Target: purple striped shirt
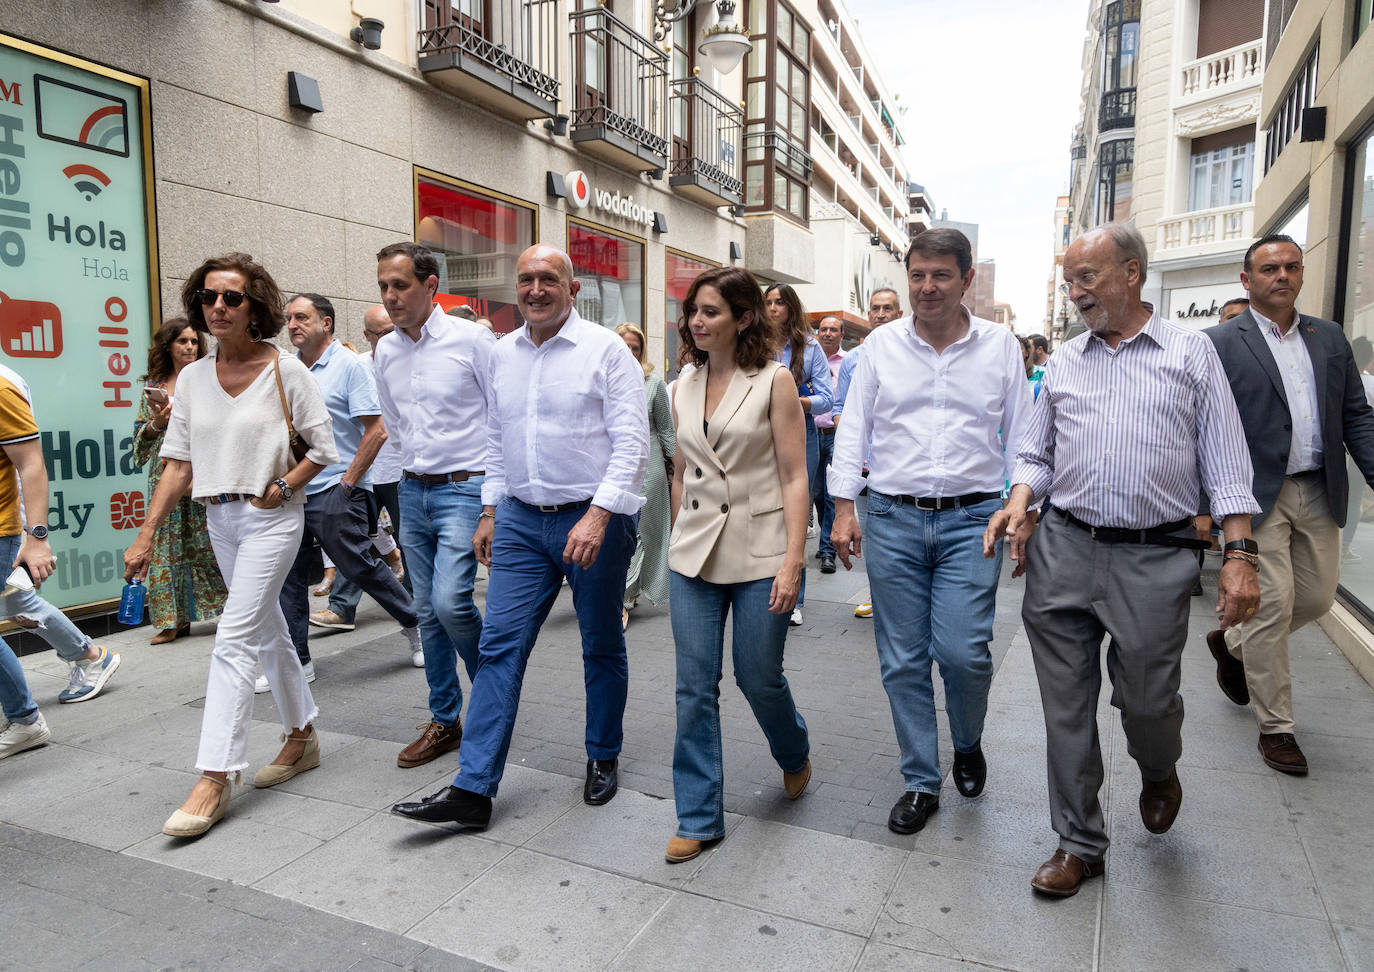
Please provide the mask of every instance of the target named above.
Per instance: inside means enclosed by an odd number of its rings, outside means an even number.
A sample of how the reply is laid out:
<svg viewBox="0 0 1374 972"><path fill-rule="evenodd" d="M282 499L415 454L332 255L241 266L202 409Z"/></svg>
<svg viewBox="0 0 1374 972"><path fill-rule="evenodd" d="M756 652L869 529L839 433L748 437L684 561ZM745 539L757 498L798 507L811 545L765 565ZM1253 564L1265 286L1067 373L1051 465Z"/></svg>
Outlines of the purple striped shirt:
<svg viewBox="0 0 1374 972"><path fill-rule="evenodd" d="M1087 331L1060 347L1047 364L1041 393L1022 439L1012 482L1029 485L1038 499L1049 492L1053 505L1097 526L1144 529L1194 516L1198 511L1201 485L1206 487L1214 517L1261 511L1252 493L1253 470L1239 414L1216 351L1202 332L1176 326L1153 315L1141 331L1112 350L1102 339Z"/></svg>

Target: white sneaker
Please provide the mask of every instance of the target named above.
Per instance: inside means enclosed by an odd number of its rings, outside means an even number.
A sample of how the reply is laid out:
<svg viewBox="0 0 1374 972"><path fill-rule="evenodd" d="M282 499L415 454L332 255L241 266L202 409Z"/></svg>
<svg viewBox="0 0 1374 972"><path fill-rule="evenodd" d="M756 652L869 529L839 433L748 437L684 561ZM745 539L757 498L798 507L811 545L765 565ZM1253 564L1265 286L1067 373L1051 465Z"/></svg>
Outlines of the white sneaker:
<svg viewBox="0 0 1374 972"><path fill-rule="evenodd" d="M790 626L801 626L803 623L803 617L801 609L799 608L794 608L789 621Z"/></svg>
<svg viewBox="0 0 1374 972"><path fill-rule="evenodd" d="M406 636L411 654L411 664L417 668L424 668L425 664L419 627L415 626L410 628L403 628L402 633Z"/></svg>
<svg viewBox="0 0 1374 972"><path fill-rule="evenodd" d="M270 685L265 674L258 677L255 683L254 690L255 694L264 694L270 691ZM316 673L312 662L306 663L303 667L303 671L306 683L313 683L316 679Z"/></svg>
<svg viewBox="0 0 1374 972"><path fill-rule="evenodd" d="M96 646L99 650L99 654L95 660L84 659L70 663L69 686L58 694L59 703L73 703L87 701L97 696L120 665L122 655L110 652L102 646Z"/></svg>
<svg viewBox="0 0 1374 972"><path fill-rule="evenodd" d="M35 722L28 725L12 723L0 734L0 759L43 745L51 738L51 733L40 711Z"/></svg>

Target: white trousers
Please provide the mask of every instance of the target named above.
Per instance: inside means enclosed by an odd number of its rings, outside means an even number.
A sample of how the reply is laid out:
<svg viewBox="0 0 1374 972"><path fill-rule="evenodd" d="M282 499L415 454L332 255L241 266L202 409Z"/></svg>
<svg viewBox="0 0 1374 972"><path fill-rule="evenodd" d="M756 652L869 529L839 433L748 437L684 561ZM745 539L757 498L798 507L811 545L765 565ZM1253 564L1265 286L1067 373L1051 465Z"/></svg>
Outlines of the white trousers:
<svg viewBox="0 0 1374 972"><path fill-rule="evenodd" d="M295 559L304 530L304 503L286 504L274 510L264 510L242 501L206 507L208 532L228 594L218 626L210 666L197 764L199 770L232 773L246 768L246 742L251 722L257 665L261 663L286 732L312 723L319 714L297 658L278 599L281 586Z"/></svg>

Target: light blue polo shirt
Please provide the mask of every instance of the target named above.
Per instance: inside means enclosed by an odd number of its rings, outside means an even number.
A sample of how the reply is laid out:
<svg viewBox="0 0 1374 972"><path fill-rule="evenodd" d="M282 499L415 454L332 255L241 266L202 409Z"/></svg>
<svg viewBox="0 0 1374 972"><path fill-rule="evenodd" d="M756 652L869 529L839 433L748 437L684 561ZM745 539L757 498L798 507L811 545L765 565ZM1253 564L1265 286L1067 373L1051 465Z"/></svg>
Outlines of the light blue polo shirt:
<svg viewBox="0 0 1374 972"><path fill-rule="evenodd" d="M338 483L356 455L365 430L361 417L382 414L372 370L360 357L334 340L309 369L320 387L333 424L333 433L340 461L327 467L306 486L306 496L318 494ZM370 471L355 486L372 489Z"/></svg>

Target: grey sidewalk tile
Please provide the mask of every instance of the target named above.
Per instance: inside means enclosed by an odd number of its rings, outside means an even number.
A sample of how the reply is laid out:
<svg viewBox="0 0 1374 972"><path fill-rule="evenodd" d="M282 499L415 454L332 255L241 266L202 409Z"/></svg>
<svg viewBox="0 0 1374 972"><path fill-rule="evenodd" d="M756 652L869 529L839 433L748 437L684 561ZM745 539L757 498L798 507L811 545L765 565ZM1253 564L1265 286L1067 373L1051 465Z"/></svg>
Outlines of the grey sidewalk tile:
<svg viewBox="0 0 1374 972"><path fill-rule="evenodd" d="M193 766L196 741L200 733L203 711L183 705L177 705L149 715L116 728L88 732L70 740L72 746L153 765L166 765L170 768L182 768L174 764L184 760Z"/></svg>
<svg viewBox="0 0 1374 972"><path fill-rule="evenodd" d="M189 839L168 837L158 832L125 850L128 855L236 883L250 884L317 848L322 842L295 829L273 826L235 812L234 803L245 795L239 793L232 801L225 817L202 837Z"/></svg>
<svg viewBox="0 0 1374 972"><path fill-rule="evenodd" d="M393 804L406 798L416 787L415 769L401 769L396 762L398 749L394 743L368 739L363 740L333 752L322 749L320 767L279 785L276 789L322 800L328 800L374 810L387 809ZM447 764L456 770L457 753L453 752L420 769L428 778L432 771L441 772Z"/></svg>
<svg viewBox="0 0 1374 972"><path fill-rule="evenodd" d="M1295 700L1295 719L1298 733L1303 740L1308 732L1331 736L1346 736L1364 739L1374 739L1374 700L1366 683L1365 698L1351 699L1346 698L1338 699L1303 696Z"/></svg>
<svg viewBox="0 0 1374 972"><path fill-rule="evenodd" d="M551 773L519 766L508 765L493 804L490 825L484 833L486 838L513 845L523 844L575 805L581 804L582 781ZM448 777L401 797L400 802L417 800L433 793L450 782Z"/></svg>
<svg viewBox="0 0 1374 972"><path fill-rule="evenodd" d="M1305 779L1308 783L1323 784L1341 784L1352 781L1374 782L1374 739L1355 738L1347 736L1332 736L1302 731L1300 725L1297 737L1309 762L1309 772Z"/></svg>
<svg viewBox="0 0 1374 972"><path fill-rule="evenodd" d="M515 851L409 931L413 938L506 969L603 969L608 958L620 952L664 905L673 892L522 849ZM533 911L529 902L539 902Z"/></svg>
<svg viewBox="0 0 1374 972"><path fill-rule="evenodd" d="M233 797L233 812L236 818L253 821L277 829L295 832L323 841L332 839L367 819L374 811L341 803L305 797L282 790L280 786L260 790L246 786Z"/></svg>
<svg viewBox="0 0 1374 972"><path fill-rule="evenodd" d="M691 892L857 934L868 933L907 854L900 850L756 819L746 821L722 843L716 854L695 874L688 887Z"/></svg>
<svg viewBox="0 0 1374 972"><path fill-rule="evenodd" d="M1177 773L1184 793L1175 828L1187 829L1196 823L1252 832L1292 837L1296 832L1282 792L1271 771L1268 775L1180 766ZM1111 810L1128 817L1139 813L1139 796L1142 784L1139 769L1124 751L1113 761Z"/></svg>
<svg viewBox="0 0 1374 972"><path fill-rule="evenodd" d="M65 932L58 933L28 922L0 913L0 941L3 945L3 953L0 957L0 965L8 969L75 969L101 955L105 948L97 941Z"/></svg>
<svg viewBox="0 0 1374 972"><path fill-rule="evenodd" d="M55 802L7 815L10 822L112 851L122 850L159 832L168 815L182 803L190 789L188 776L169 770L147 767L102 785L86 787L82 792L62 796Z"/></svg>
<svg viewBox="0 0 1374 972"><path fill-rule="evenodd" d="M1193 717L1191 711L1186 711L1182 730L1183 748L1179 766L1206 769L1218 769L1261 776L1273 776L1273 771L1264 764L1257 750L1258 732L1250 709L1231 706L1234 710L1225 724L1204 722Z"/></svg>
<svg viewBox="0 0 1374 972"><path fill-rule="evenodd" d="M1374 972L1374 927L1361 927L1341 925L1337 927L1337 936L1342 951L1352 972Z"/></svg>
<svg viewBox="0 0 1374 972"><path fill-rule="evenodd" d="M705 848L700 856L693 861L671 865L664 860L664 853L668 842L676 832L677 820L673 801L654 798L622 788L612 802L598 808L579 803L524 844L529 849L642 881L668 886L682 886L719 851L720 844ZM742 819L734 814L726 814L727 842L737 829Z"/></svg>
<svg viewBox="0 0 1374 972"><path fill-rule="evenodd" d="M1326 913L1333 922L1374 927L1374 833L1366 833L1364 844L1346 840L1306 838L1301 842L1306 849Z"/></svg>
<svg viewBox="0 0 1374 972"><path fill-rule="evenodd" d="M955 958L949 958L889 945L881 945L870 943L866 948L854 972L910 972L915 969L921 972L980 972L994 969L994 967Z"/></svg>
<svg viewBox="0 0 1374 972"><path fill-rule="evenodd" d="M18 824L20 815L35 808L51 804L70 796L77 795L108 782L130 776L143 768L141 763L125 759L66 746L55 740L47 745L5 759L0 766L0 819Z"/></svg>
<svg viewBox="0 0 1374 972"><path fill-rule="evenodd" d="M1114 884L1108 893L1102 931L1101 968L1121 972L1155 972L1161 969L1237 969L1290 970L1306 972L1338 972L1345 968L1330 925L1326 922L1119 887Z"/></svg>
<svg viewBox="0 0 1374 972"><path fill-rule="evenodd" d="M255 888L314 908L400 934L509 853L509 848L475 836L451 834L437 828L420 826L387 813L378 813L338 839L321 845L254 883Z"/></svg>
<svg viewBox="0 0 1374 972"><path fill-rule="evenodd" d="M1109 826L1112 842L1107 871L1111 885L1311 918L1324 917L1308 858L1296 836L1263 835L1196 822L1178 823L1165 835L1148 834L1138 814L1114 813Z"/></svg>
<svg viewBox="0 0 1374 972"><path fill-rule="evenodd" d="M1095 918L1103 891L1102 880L1087 881L1077 895L1063 900L1050 900L1035 894L1029 886L1033 871L912 853L869 939L876 944L899 946L949 957L1023 970L1085 969L1092 966L1095 946Z"/></svg>
<svg viewBox="0 0 1374 972"><path fill-rule="evenodd" d="M452 953L441 949L430 947L421 952L405 964L404 968L409 972L489 972L493 967Z"/></svg>
<svg viewBox="0 0 1374 972"><path fill-rule="evenodd" d="M1032 872L1056 849L1058 838L1050 828L1050 814L1047 797L1031 800L1022 795L988 790L972 801L964 798L951 786L944 789L939 810L931 816L923 829L908 840L917 855L932 855L1013 867Z"/></svg>
<svg viewBox="0 0 1374 972"><path fill-rule="evenodd" d="M610 968L632 972L649 968L659 972L694 972L704 969L799 970L851 969L864 947L864 938L679 891L638 936L628 950L621 954Z"/></svg>
<svg viewBox="0 0 1374 972"><path fill-rule="evenodd" d="M1304 837L1345 838L1361 841L1369 840L1371 808L1374 804L1374 778L1350 776L1343 780L1320 782L1311 778L1293 777L1276 773L1275 777L1290 809L1298 833Z"/></svg>
<svg viewBox="0 0 1374 972"><path fill-rule="evenodd" d="M79 923L91 936L97 936L127 919L127 915L95 903L22 883L17 883L8 878L0 886L0 913L37 926L59 935L69 933L74 923Z"/></svg>

